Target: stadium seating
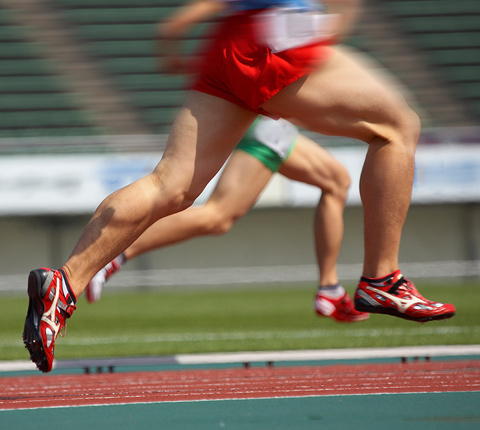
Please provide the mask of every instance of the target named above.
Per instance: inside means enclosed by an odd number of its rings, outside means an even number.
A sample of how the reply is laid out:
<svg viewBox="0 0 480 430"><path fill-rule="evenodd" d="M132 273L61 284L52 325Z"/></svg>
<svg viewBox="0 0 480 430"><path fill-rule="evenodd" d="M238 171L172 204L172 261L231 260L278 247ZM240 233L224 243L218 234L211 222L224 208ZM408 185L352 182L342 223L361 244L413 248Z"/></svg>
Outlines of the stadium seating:
<svg viewBox="0 0 480 430"><path fill-rule="evenodd" d="M156 23L167 15L172 13L183 1L174 0L167 3L150 0L139 0L134 2L123 0L108 1L72 0L57 0L57 4L74 29L80 40L86 44L92 57L100 64L148 124L154 133L167 133L178 108L184 100L186 79L184 77L159 74L156 65L154 36ZM208 23L197 26L194 32L186 38L185 52L193 52L206 30Z"/></svg>
<svg viewBox="0 0 480 430"><path fill-rule="evenodd" d="M116 90L152 133L168 133L173 117L185 97L186 77L158 74L156 66L154 35L156 23L177 8L184 0L52 0L48 2L71 32L72 42L80 46L94 66L104 74ZM0 17L0 137L92 135L106 133L105 129L95 128L91 120L92 112L85 111L63 83L72 77L58 75L55 64L43 57L38 45L12 17L14 11L1 9ZM381 10L390 14L397 23L396 30L411 41L443 78L445 83L455 89L457 96L470 110L475 117L480 119L480 2L476 0L388 0L380 3ZM211 22L197 26L185 39L187 53L192 51L202 42ZM366 34L357 33L348 42L375 56L370 49L372 42Z"/></svg>
<svg viewBox="0 0 480 430"><path fill-rule="evenodd" d="M62 79L56 75L54 66L38 54L38 46L25 36L25 28L16 24L10 10L1 10L0 17L0 138L16 137L86 135L98 133L89 121L88 116L77 104L73 96L66 91L62 84Z"/></svg>
<svg viewBox="0 0 480 430"><path fill-rule="evenodd" d="M480 2L476 0L458 0L454 1L442 0L399 0L385 2L388 12L398 21L400 30L411 37L413 42L425 55L425 60L430 62L442 77L447 85L450 85L476 118L480 120Z"/></svg>

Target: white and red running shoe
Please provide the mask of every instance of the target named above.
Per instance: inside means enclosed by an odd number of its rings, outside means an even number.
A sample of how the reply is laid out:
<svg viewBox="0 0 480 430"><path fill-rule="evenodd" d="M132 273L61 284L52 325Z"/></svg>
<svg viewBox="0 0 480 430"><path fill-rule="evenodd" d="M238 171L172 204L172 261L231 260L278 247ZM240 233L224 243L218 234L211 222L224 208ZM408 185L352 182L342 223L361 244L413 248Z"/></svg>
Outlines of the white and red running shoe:
<svg viewBox="0 0 480 430"><path fill-rule="evenodd" d="M350 297L343 287L340 287L336 294L330 294L320 288L318 290L315 297L315 312L321 316L329 317L339 322L356 322L363 321L369 318L369 314L365 312L360 312L356 310Z"/></svg>
<svg viewBox="0 0 480 430"><path fill-rule="evenodd" d="M436 320L446 319L454 316L456 310L454 305L441 303L429 300L420 295L415 286L412 282L403 277L399 269L391 274L384 278L373 279L361 278L354 297L355 310L364 312L386 314L409 320L421 322L425 322Z"/></svg>
<svg viewBox="0 0 480 430"><path fill-rule="evenodd" d="M70 317L76 308L75 303L76 299L71 289L65 273L61 270L54 270L46 268L40 268L30 272L28 280L28 288L29 304L22 337L25 345L29 352L31 360L35 363L38 369L43 372L51 372L53 364L55 340L66 324L66 319Z"/></svg>
<svg viewBox="0 0 480 430"><path fill-rule="evenodd" d="M86 299L90 303L96 302L100 299L103 288L108 279L115 273L121 269L124 259L123 254L116 258L109 263L96 274L91 280L87 286L85 290Z"/></svg>

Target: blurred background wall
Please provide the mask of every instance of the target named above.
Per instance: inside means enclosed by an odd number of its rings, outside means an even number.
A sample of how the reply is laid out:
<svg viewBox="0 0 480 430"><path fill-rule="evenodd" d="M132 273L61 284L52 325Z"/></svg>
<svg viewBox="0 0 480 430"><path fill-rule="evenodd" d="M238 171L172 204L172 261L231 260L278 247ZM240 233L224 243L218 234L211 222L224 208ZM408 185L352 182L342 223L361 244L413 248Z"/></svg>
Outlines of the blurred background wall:
<svg viewBox="0 0 480 430"><path fill-rule="evenodd" d="M156 69L154 25L183 1L177 0L0 0L0 239L0 291L24 291L27 271L38 266L58 266L64 262L96 206L106 194L148 172L160 157L172 121L185 96L188 78L158 74ZM344 48L354 50L401 89L422 120L423 130L419 145L416 180L411 209L404 230L400 259L407 276L480 278L480 2L476 0L365 0L359 22ZM313 250L312 223L317 191L275 177L254 208L226 236L203 238L147 254L128 264L112 285L122 286L264 282L315 282L317 276ZM345 238L340 261L340 277L350 280L359 278L363 254L362 214L358 194L358 180L365 145L349 140L309 135L344 162L354 179L345 216ZM185 41L188 53L204 40L210 23L199 25Z"/></svg>

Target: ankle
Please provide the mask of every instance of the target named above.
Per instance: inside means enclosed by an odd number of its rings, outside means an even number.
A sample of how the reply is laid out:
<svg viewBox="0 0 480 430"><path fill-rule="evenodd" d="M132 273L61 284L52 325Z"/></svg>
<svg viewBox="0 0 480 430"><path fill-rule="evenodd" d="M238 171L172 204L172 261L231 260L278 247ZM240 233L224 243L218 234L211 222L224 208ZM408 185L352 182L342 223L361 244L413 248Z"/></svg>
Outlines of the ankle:
<svg viewBox="0 0 480 430"><path fill-rule="evenodd" d="M59 270L62 276L62 280L63 294L67 303L65 304L70 305L75 305L77 301L77 297L70 284L68 273L65 269L66 269L66 266L63 267L59 269Z"/></svg>
<svg viewBox="0 0 480 430"><path fill-rule="evenodd" d="M385 286L394 284L398 279L402 277L402 275L400 269L398 269L387 275L380 277L367 277L363 276L361 277L361 281L366 282L372 285L381 286Z"/></svg>

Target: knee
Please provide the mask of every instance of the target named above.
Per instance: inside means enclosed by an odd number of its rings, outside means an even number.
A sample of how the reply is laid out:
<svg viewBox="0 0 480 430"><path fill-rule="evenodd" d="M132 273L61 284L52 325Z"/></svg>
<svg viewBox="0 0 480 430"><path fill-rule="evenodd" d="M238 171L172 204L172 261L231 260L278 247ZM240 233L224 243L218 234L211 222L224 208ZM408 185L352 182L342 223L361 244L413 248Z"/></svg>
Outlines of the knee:
<svg viewBox="0 0 480 430"><path fill-rule="evenodd" d="M404 114L405 118L403 118L402 127L402 134L404 138L402 140L409 148L415 150L420 135L421 129L421 122L420 118L416 112L409 108L408 108Z"/></svg>
<svg viewBox="0 0 480 430"><path fill-rule="evenodd" d="M173 181L170 177L167 178L159 172L154 171L149 176L150 180L153 185L154 195L153 213L158 213L162 216L170 215L181 211L193 205L194 202L200 193L181 183L181 181Z"/></svg>
<svg viewBox="0 0 480 430"><path fill-rule="evenodd" d="M164 204L166 209L166 215L170 215L187 209L192 206L198 196L199 195L193 195L186 191L180 188L181 189L172 189L167 193L163 194L166 196L163 202L159 202L160 204Z"/></svg>
<svg viewBox="0 0 480 430"><path fill-rule="evenodd" d="M212 235L216 235L218 236L223 235L229 232L233 226L235 222L239 217L223 214L217 213L217 214L212 225L211 232Z"/></svg>
<svg viewBox="0 0 480 430"><path fill-rule="evenodd" d="M323 189L322 192L324 194L329 194L337 199L343 203L345 203L347 199L349 190L351 183L351 178L347 170L342 166L335 172L334 178L333 177L329 187L327 189Z"/></svg>
<svg viewBox="0 0 480 430"><path fill-rule="evenodd" d="M395 147L398 154L402 153L410 158L414 157L421 129L421 124L419 116L411 109L407 105L398 106L397 104L396 109L391 110L389 115L385 122L373 125L373 134L372 138L368 143L372 146L384 146Z"/></svg>
<svg viewBox="0 0 480 430"><path fill-rule="evenodd" d="M337 189L338 189L337 193L346 201L351 183L351 178L347 170L348 169L342 168L342 171L338 174L337 179Z"/></svg>
<svg viewBox="0 0 480 430"><path fill-rule="evenodd" d="M226 212L221 206L216 204L211 201L209 201L201 206L196 207L192 210L195 212L195 219L194 224L197 235L205 236L214 235L222 235L230 231L237 217Z"/></svg>
<svg viewBox="0 0 480 430"><path fill-rule="evenodd" d="M398 114L393 123L393 138L389 139L391 143L396 143L403 146L406 151L414 153L421 131L421 122L419 116L409 107L405 105L403 109L399 109Z"/></svg>

